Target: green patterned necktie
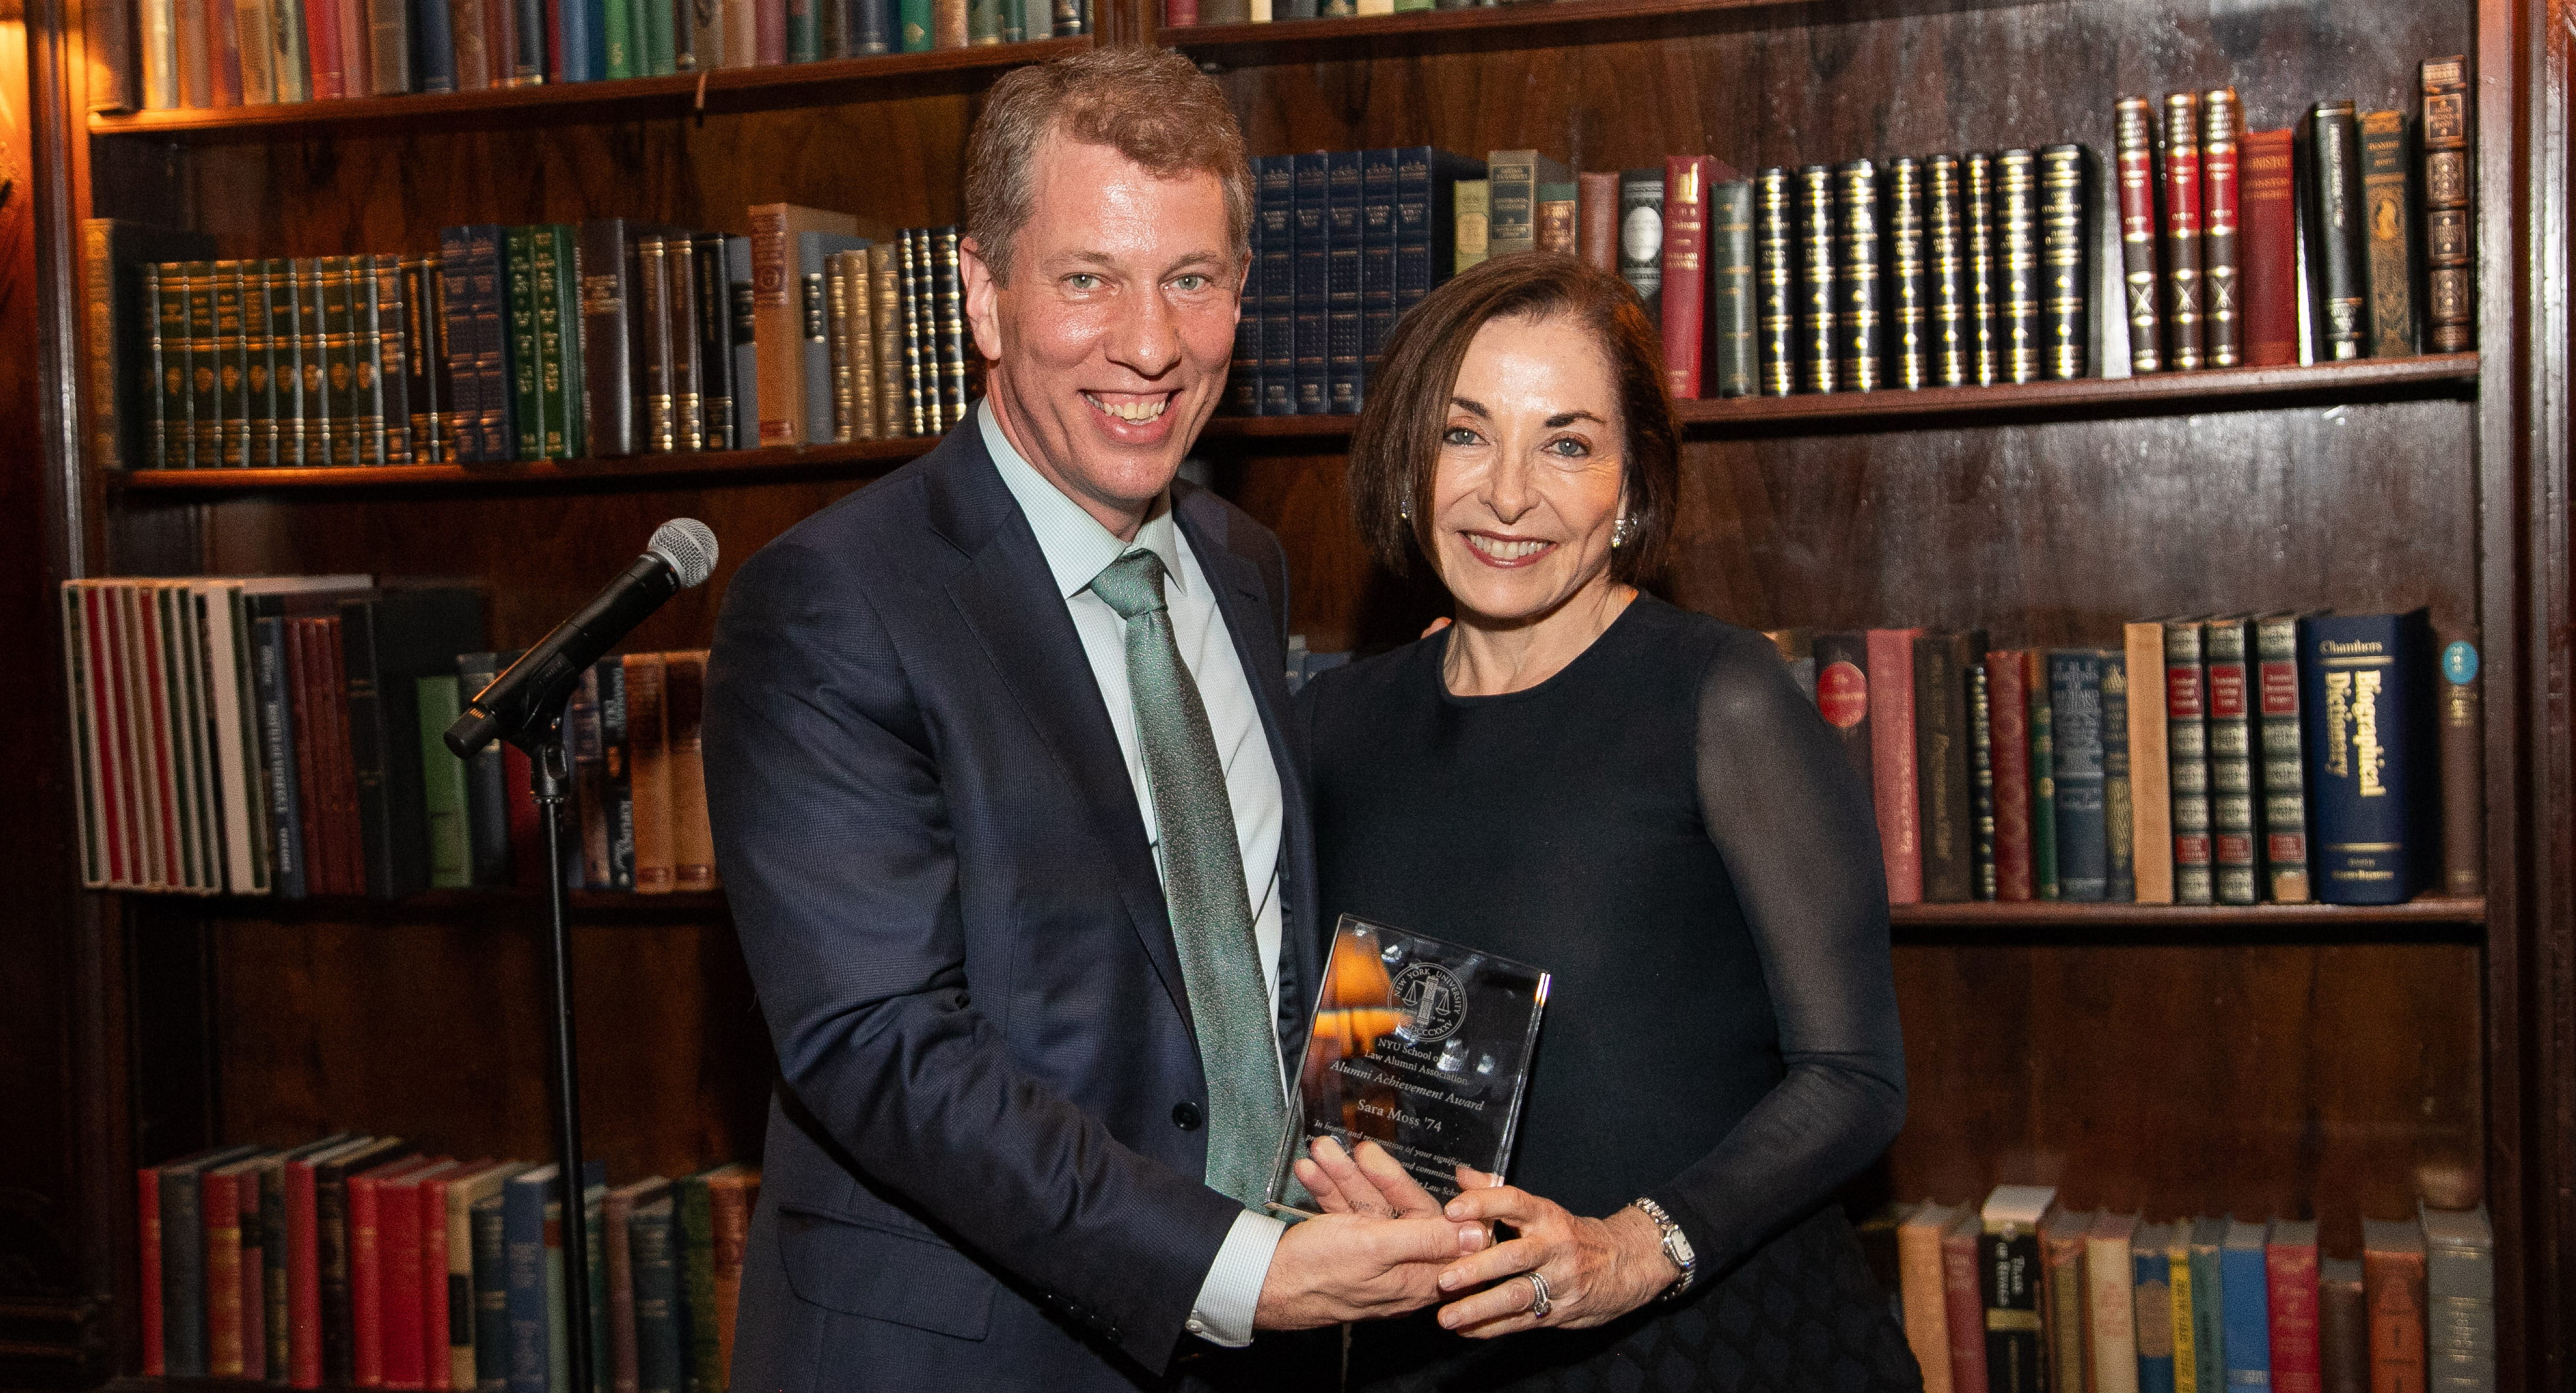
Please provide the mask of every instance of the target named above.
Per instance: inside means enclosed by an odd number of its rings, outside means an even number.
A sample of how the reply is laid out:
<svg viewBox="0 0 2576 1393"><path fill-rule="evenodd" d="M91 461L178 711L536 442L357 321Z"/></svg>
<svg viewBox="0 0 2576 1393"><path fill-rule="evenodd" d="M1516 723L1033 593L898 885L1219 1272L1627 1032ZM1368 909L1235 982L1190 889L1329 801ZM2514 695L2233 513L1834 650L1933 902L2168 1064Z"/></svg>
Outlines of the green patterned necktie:
<svg viewBox="0 0 2576 1393"><path fill-rule="evenodd" d="M1277 1051L1225 775L1198 688L1181 660L1164 597L1165 568L1153 552L1138 550L1109 565L1088 587L1125 620L1125 656L1133 709L1160 833L1165 896L1210 1098L1205 1183L1252 1208L1264 1204L1286 1119Z"/></svg>

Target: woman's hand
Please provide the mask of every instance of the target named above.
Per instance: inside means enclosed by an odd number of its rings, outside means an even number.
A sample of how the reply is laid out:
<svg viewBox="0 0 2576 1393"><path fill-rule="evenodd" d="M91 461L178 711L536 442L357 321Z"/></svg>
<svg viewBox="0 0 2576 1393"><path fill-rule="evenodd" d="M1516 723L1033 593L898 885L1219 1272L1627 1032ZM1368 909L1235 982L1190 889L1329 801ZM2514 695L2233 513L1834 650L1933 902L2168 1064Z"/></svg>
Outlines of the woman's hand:
<svg viewBox="0 0 2576 1393"><path fill-rule="evenodd" d="M1438 1279L1443 1294L1459 1295L1438 1312L1441 1326L1472 1338L1488 1338L1540 1327L1579 1329L1604 1324L1647 1304L1679 1278L1681 1273L1662 1250L1658 1228L1642 1212L1626 1207L1606 1220L1576 1217L1557 1204L1513 1187L1465 1190L1445 1208L1450 1220L1508 1224L1518 1236L1453 1263ZM1551 1307L1544 1318L1532 1315L1537 1290L1526 1276L1533 1271L1544 1280Z"/></svg>

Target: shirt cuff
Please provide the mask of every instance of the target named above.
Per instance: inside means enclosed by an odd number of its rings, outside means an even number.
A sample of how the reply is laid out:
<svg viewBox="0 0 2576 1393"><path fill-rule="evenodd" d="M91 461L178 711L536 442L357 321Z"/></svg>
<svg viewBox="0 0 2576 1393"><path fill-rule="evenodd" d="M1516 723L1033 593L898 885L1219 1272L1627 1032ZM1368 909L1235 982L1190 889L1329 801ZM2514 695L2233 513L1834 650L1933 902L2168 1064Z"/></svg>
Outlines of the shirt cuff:
<svg viewBox="0 0 2576 1393"><path fill-rule="evenodd" d="M1213 1261L1185 1326L1189 1333L1216 1345L1233 1348L1251 1344L1258 1302L1268 1268L1286 1227L1283 1221L1247 1210L1239 1213Z"/></svg>

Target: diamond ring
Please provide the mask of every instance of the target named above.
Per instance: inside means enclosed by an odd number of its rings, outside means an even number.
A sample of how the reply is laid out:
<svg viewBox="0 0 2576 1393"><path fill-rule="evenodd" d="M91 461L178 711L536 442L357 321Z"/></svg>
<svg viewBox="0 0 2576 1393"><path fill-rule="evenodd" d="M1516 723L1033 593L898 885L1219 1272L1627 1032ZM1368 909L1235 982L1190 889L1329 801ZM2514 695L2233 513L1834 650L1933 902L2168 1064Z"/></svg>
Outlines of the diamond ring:
<svg viewBox="0 0 2576 1393"><path fill-rule="evenodd" d="M1539 1272L1534 1270L1522 1274L1531 1285L1533 1296L1527 1312L1534 1318L1544 1320L1553 1308L1547 1281Z"/></svg>

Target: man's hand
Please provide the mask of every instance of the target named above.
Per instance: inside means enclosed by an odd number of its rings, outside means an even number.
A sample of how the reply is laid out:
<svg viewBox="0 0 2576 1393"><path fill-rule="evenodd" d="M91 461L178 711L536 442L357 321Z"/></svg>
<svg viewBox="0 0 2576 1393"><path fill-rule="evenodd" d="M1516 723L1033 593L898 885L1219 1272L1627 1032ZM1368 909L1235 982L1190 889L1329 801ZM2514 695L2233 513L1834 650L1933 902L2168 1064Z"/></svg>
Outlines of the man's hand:
<svg viewBox="0 0 2576 1393"><path fill-rule="evenodd" d="M1326 1214L1289 1227L1276 1249L1262 1287L1254 1323L1256 1329L1295 1330L1398 1315L1428 1306L1442 1294L1436 1280L1445 1265L1484 1246L1479 1226L1457 1224L1434 1214L1426 1217L1372 1218L1351 1214Z"/></svg>

